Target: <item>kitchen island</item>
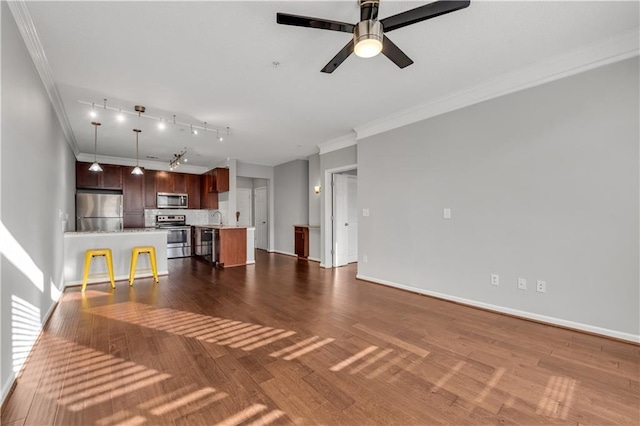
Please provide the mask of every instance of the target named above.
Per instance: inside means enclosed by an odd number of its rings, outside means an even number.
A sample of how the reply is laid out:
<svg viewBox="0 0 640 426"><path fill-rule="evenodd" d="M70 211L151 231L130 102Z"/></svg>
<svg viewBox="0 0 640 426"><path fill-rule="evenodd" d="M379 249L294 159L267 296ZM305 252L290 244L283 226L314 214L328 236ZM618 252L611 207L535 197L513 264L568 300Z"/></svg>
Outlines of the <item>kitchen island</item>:
<svg viewBox="0 0 640 426"><path fill-rule="evenodd" d="M92 231L80 232L64 232L64 279L65 285L74 285L81 284L86 250L100 248L108 248L112 250L115 281L128 280L130 267L132 249L136 246L155 246L156 252L158 275L168 275L167 256L167 230L153 228L139 228L109 232ZM109 281L106 263L103 258L94 258L91 262L91 266L88 283L105 282ZM143 255L138 258L137 265L136 279L152 276L149 256Z"/></svg>
<svg viewBox="0 0 640 426"><path fill-rule="evenodd" d="M195 247L194 252L202 258L220 267L226 267L246 265L255 263L254 242L254 227L247 227L223 225L194 225Z"/></svg>

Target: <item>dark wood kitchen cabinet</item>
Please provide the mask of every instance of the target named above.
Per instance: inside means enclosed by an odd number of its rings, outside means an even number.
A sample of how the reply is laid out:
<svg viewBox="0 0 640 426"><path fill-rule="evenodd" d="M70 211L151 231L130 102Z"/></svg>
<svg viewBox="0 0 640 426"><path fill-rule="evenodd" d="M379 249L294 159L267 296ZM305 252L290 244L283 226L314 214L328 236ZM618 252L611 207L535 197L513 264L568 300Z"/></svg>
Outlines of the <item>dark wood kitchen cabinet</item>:
<svg viewBox="0 0 640 426"><path fill-rule="evenodd" d="M294 226L294 251L297 256L301 258L308 258L309 252L309 228L305 226Z"/></svg>
<svg viewBox="0 0 640 426"><path fill-rule="evenodd" d="M173 173L164 171L157 171L155 175L156 179L155 178L156 186L156 192L169 193L173 193Z"/></svg>
<svg viewBox="0 0 640 426"><path fill-rule="evenodd" d="M133 167L124 166L122 169L123 191L123 210L124 216L123 218L124 228L144 228L145 189L145 176L147 173L145 170L145 175L135 175L131 174Z"/></svg>
<svg viewBox="0 0 640 426"><path fill-rule="evenodd" d="M201 209L201 189L200 176L193 174L185 174L186 178L186 192L188 195L188 207L192 209Z"/></svg>
<svg viewBox="0 0 640 426"><path fill-rule="evenodd" d="M187 174L183 173L171 173L173 181L172 191L168 192L179 193L187 193L187 177L186 179ZM191 205L188 206L191 208Z"/></svg>
<svg viewBox="0 0 640 426"><path fill-rule="evenodd" d="M220 229L214 229L214 240L217 266L225 267L240 266L246 264L247 253L246 228L224 228Z"/></svg>
<svg viewBox="0 0 640 426"><path fill-rule="evenodd" d="M155 209L157 201L156 196L156 170L145 170L144 179L145 206L145 208L150 209Z"/></svg>
<svg viewBox="0 0 640 426"><path fill-rule="evenodd" d="M208 183L206 174L200 175L201 181L201 186L200 209L218 209L218 194L213 192L208 192Z"/></svg>
<svg viewBox="0 0 640 426"><path fill-rule="evenodd" d="M229 170L226 168L214 168L204 174L205 178L205 183L207 192L212 193L216 193L225 192L229 191Z"/></svg>
<svg viewBox="0 0 640 426"><path fill-rule="evenodd" d="M88 170L92 163L82 162L76 162L76 188L87 189L99 189L122 190L123 186L122 179L122 167L118 165L101 164L103 171L101 172L93 172Z"/></svg>

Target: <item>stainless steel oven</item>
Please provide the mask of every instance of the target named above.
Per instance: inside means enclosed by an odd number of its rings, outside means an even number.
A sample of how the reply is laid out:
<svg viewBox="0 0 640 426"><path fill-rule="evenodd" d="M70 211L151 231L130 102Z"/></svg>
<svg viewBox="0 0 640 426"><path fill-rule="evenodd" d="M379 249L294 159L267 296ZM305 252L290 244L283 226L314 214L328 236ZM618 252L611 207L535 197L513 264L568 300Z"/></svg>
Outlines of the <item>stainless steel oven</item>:
<svg viewBox="0 0 640 426"><path fill-rule="evenodd" d="M185 224L185 215L156 215L156 227L167 230L167 258L190 257L192 253L191 250L191 227Z"/></svg>

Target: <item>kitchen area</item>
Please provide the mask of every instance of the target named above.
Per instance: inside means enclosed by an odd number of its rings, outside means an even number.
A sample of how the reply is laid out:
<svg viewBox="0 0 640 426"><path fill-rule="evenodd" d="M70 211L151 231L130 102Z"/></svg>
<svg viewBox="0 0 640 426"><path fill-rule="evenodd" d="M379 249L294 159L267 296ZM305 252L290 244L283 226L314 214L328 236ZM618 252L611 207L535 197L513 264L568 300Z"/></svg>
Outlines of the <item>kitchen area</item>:
<svg viewBox="0 0 640 426"><path fill-rule="evenodd" d="M229 214L224 199L219 201L219 195L229 191L229 168L215 168L201 175L151 170L144 170L142 175L132 174L133 168L125 166L102 164L103 171L98 173L88 170L92 164L78 161L76 165L76 230L64 233L65 259L65 282L70 285L81 284L85 250L96 248L110 248L113 252L113 263L116 280L128 279L131 251L134 246L151 245L156 248L158 274L168 275L168 259L192 257L213 267L225 268L255 263L254 226L237 226L238 214ZM108 277L105 262L92 262L89 283L105 281ZM149 257L143 256L138 261L137 277L151 276L151 267Z"/></svg>

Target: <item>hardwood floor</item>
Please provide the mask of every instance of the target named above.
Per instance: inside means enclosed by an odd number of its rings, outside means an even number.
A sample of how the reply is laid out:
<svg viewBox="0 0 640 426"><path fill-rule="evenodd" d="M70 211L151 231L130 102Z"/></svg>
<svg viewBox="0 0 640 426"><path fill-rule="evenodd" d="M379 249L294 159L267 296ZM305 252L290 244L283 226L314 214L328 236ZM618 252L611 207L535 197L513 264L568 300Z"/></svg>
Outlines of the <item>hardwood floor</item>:
<svg viewBox="0 0 640 426"><path fill-rule="evenodd" d="M83 296L78 286L66 290L2 410L2 425L222 424L227 425L305 424L352 425L385 424L414 425L439 424L640 424L640 347L479 310L354 279L355 265L332 270L320 269L317 263L258 251L256 265L218 270L191 258L169 260L170 275L155 285L152 279L137 279L133 288L120 280L112 291L108 283L89 286Z"/></svg>

